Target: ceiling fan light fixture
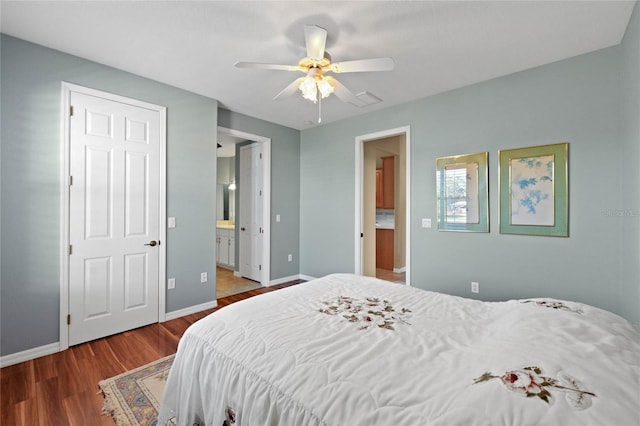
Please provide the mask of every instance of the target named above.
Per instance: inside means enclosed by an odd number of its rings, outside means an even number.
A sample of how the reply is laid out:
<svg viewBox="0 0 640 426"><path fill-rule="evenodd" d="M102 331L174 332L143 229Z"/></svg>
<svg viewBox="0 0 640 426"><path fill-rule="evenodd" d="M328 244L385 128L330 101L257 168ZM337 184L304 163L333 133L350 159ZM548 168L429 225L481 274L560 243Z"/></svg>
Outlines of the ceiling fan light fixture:
<svg viewBox="0 0 640 426"><path fill-rule="evenodd" d="M333 86L330 84L328 80L323 77L321 77L317 82L317 87L320 93L322 98L325 98L332 94L334 90Z"/></svg>
<svg viewBox="0 0 640 426"><path fill-rule="evenodd" d="M317 96L318 88L314 76L308 76L303 79L299 87L299 88L302 93L304 99L307 99L315 103L317 100Z"/></svg>
<svg viewBox="0 0 640 426"><path fill-rule="evenodd" d="M333 63L330 55L325 51L327 34L325 29L315 25L304 25L307 56L301 59L297 65L286 65L251 62L236 62L235 66L239 68L255 68L303 72L306 76L297 78L276 95L273 99L277 100L295 94L299 89L303 98L309 100L318 105L319 111L321 111L321 100L328 97L333 93L341 102L348 102L360 107L371 103L380 102L378 97L373 100L364 100L356 96L336 79L330 75L325 78L324 73L330 72L335 73L352 73L382 71L391 71L396 65L391 57L354 60Z"/></svg>

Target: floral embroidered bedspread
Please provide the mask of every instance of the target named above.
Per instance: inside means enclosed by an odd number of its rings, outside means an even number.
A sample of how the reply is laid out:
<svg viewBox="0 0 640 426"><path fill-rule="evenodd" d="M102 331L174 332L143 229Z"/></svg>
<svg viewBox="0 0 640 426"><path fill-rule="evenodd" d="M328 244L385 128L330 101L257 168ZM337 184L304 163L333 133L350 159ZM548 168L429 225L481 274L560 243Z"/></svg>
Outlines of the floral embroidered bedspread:
<svg viewBox="0 0 640 426"><path fill-rule="evenodd" d="M411 311L407 308L402 308L396 309L389 301L380 299L376 297L367 297L362 299L346 296L340 296L336 298L322 302L324 306L319 309L320 312L329 315L338 315L353 323L360 323L358 329L363 330L373 326L390 330L394 330L394 323L401 322L407 323L407 316Z"/></svg>
<svg viewBox="0 0 640 426"><path fill-rule="evenodd" d="M183 336L167 385L158 425L170 420L179 425L208 424L247 425L277 424L294 425L640 425L640 332L619 316L587 305L552 299L515 300L504 302L485 302L446 295L350 274L337 274L253 298L226 307L194 324Z"/></svg>

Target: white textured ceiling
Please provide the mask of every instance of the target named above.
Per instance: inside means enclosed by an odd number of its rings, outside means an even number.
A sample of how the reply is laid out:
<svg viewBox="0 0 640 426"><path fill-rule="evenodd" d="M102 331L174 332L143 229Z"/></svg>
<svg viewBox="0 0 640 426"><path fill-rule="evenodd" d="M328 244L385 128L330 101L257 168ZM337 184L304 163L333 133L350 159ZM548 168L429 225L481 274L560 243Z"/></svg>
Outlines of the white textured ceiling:
<svg viewBox="0 0 640 426"><path fill-rule="evenodd" d="M0 30L4 33L216 99L227 109L294 128L303 129L317 125L318 106L297 96L273 102L274 96L301 74L289 72L234 68L235 61L244 61L295 64L305 55L303 24L315 24L328 30L327 49L334 62L389 56L397 65L392 72L341 74L335 76L354 93L367 91L382 99L381 103L362 108L340 102L334 95L322 102L322 123L339 120L619 44L623 37L636 1L498 1L441 2L421 1L330 2L320 1L274 2L214 1L188 2L184 1L1 1Z"/></svg>

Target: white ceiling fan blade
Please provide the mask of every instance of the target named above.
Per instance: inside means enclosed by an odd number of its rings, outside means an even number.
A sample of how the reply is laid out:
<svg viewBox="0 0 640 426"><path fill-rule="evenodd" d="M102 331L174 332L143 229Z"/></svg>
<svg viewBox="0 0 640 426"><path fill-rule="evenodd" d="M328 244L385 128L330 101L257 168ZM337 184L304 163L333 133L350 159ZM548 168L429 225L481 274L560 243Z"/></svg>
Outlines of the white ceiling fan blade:
<svg viewBox="0 0 640 426"><path fill-rule="evenodd" d="M342 102L358 104L362 102L348 89L343 85L336 79L330 76L324 76L324 79L328 81L330 85L334 88L334 93Z"/></svg>
<svg viewBox="0 0 640 426"><path fill-rule="evenodd" d="M273 100L276 100L284 98L292 95L298 90L300 85L302 81L306 77L301 77L295 80L273 98Z"/></svg>
<svg viewBox="0 0 640 426"><path fill-rule="evenodd" d="M379 58L359 60L341 62L330 64L325 71L331 71L335 73L363 72L384 71L390 71L395 67L395 63L392 58L385 57L387 58Z"/></svg>
<svg viewBox="0 0 640 426"><path fill-rule="evenodd" d="M299 68L298 66L294 65L268 64L270 63L245 62L236 62L235 65L238 68L252 68L273 70L296 71L300 71L304 72L305 70Z"/></svg>
<svg viewBox="0 0 640 426"><path fill-rule="evenodd" d="M324 58L327 31L320 27L313 25L305 25L304 28L307 57L320 61Z"/></svg>

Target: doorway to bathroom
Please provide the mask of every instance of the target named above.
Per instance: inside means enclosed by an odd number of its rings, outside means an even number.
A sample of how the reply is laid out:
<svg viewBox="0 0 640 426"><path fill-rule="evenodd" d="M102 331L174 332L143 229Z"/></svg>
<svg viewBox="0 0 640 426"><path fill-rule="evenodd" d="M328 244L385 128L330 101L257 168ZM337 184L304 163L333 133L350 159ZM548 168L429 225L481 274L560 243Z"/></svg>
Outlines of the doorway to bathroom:
<svg viewBox="0 0 640 426"><path fill-rule="evenodd" d="M270 209L270 139L236 130L218 127L218 170L216 186L217 194L216 237L216 294L217 298L242 292L269 285L270 275L270 230L268 213ZM244 159L248 152L249 160Z"/></svg>

